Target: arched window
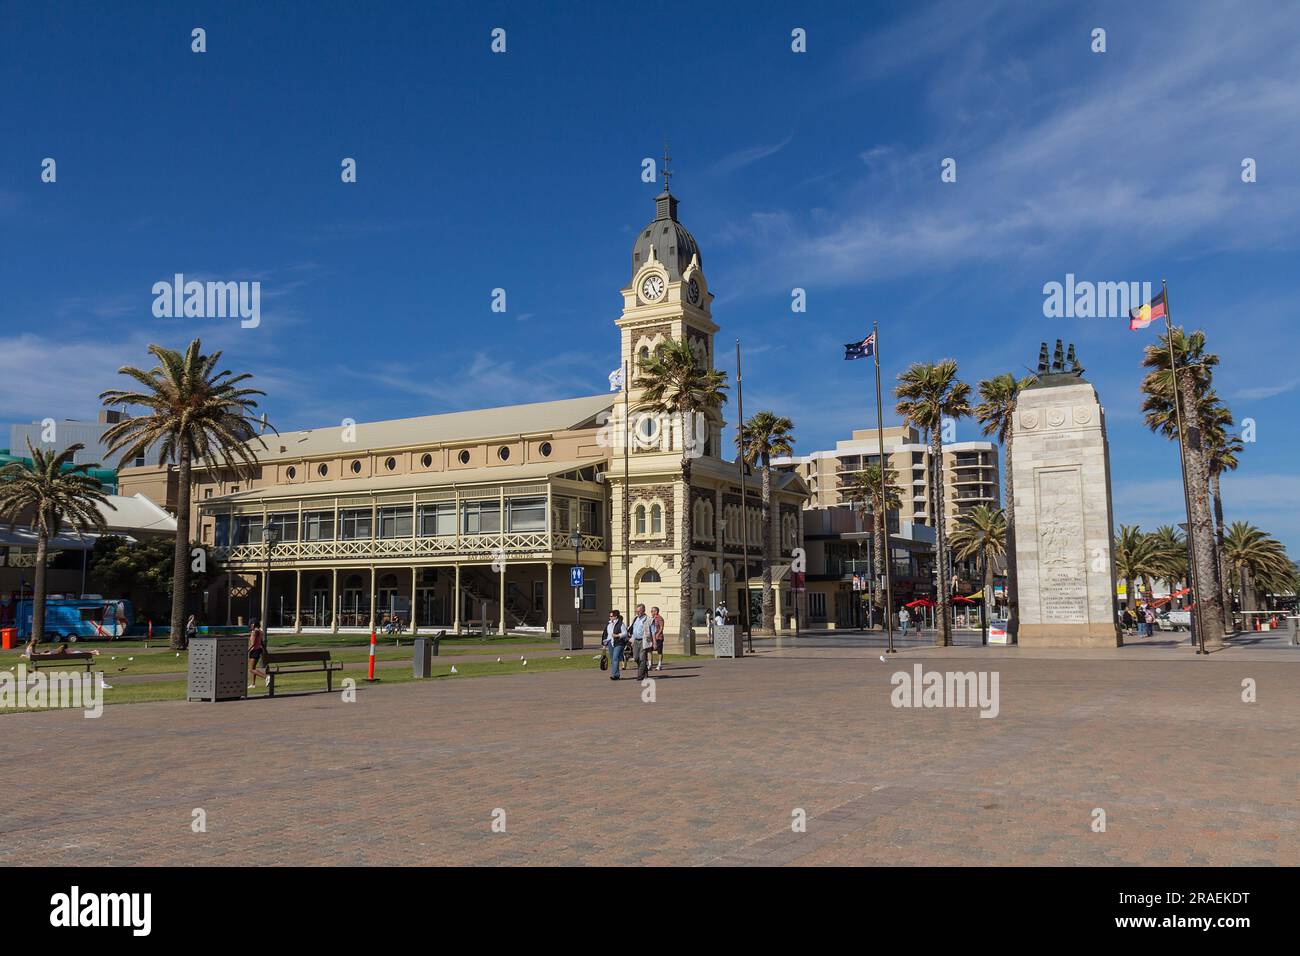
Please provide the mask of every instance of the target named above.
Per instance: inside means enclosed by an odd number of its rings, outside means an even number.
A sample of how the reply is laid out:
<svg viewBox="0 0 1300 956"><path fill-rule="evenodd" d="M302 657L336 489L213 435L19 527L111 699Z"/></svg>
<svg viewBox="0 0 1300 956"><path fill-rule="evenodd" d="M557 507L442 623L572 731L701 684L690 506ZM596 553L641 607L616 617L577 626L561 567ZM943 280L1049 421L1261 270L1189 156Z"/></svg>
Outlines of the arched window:
<svg viewBox="0 0 1300 956"><path fill-rule="evenodd" d="M646 534L646 510L644 505L638 505L635 510L635 518L634 533L638 535L642 535Z"/></svg>
<svg viewBox="0 0 1300 956"><path fill-rule="evenodd" d="M656 503L651 507L651 534L656 535L662 534L663 530L662 511L662 507Z"/></svg>
<svg viewBox="0 0 1300 956"><path fill-rule="evenodd" d="M639 580L641 584L658 583L661 581L659 573L653 569L647 569L642 574Z"/></svg>

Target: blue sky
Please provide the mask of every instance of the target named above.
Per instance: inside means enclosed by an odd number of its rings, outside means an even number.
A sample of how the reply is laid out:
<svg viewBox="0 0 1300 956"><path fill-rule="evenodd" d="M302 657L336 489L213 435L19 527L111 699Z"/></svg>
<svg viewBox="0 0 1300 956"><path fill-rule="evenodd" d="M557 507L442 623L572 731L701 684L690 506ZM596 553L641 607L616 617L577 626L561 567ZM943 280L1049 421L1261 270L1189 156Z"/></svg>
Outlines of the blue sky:
<svg viewBox="0 0 1300 956"><path fill-rule="evenodd" d="M984 3L676 3L0 4L0 144L0 421L92 416L121 363L143 364L149 341L181 346L196 334L256 377L282 430L594 393L617 360L616 319L635 232L652 217L654 185L640 181L641 162L670 139L681 218L698 240L715 299L721 366L732 371L732 339L743 339L747 409L770 407L795 419L800 453L823 448L874 421L866 362L843 363L840 347L878 320L888 381L909 362L955 356L967 381L1034 364L1041 339L1073 340L1109 414L1117 523L1179 521L1183 509L1174 447L1146 431L1138 414L1141 346L1155 339L1117 319L1045 319L1042 308L1046 281L1169 281L1174 320L1205 330L1222 362L1217 385L1239 418L1253 418L1257 437L1224 487L1229 518L1256 521L1300 552L1295 284L1300 217L1300 24L1290 3ZM262 282L262 323L153 317L151 285L173 275ZM340 183L341 158L357 158L358 183ZM190 30L206 28L208 53L190 52ZM42 158L57 159L58 183L40 182ZM489 52L492 28L506 29L507 53ZM790 312L793 287L807 289L807 313ZM939 181L944 157L957 159L957 183ZM508 291L505 315L489 311L495 287ZM807 53L790 51L793 28L807 30ZM1257 161L1258 182L1240 181L1244 157ZM1093 28L1106 29L1106 53L1090 51ZM959 439L977 437L974 423L959 423Z"/></svg>

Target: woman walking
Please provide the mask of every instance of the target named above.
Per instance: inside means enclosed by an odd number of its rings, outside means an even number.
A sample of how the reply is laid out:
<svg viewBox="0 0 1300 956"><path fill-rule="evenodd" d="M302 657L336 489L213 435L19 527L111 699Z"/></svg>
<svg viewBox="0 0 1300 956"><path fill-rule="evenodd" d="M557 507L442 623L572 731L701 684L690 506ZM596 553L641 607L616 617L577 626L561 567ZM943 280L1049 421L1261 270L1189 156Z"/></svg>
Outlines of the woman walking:
<svg viewBox="0 0 1300 956"><path fill-rule="evenodd" d="M258 670L258 664L265 660L265 646L263 634L259 621L254 618L250 632L248 657L250 681L248 687L253 689L256 685L256 677L262 676L265 684L269 684L269 677L265 670Z"/></svg>

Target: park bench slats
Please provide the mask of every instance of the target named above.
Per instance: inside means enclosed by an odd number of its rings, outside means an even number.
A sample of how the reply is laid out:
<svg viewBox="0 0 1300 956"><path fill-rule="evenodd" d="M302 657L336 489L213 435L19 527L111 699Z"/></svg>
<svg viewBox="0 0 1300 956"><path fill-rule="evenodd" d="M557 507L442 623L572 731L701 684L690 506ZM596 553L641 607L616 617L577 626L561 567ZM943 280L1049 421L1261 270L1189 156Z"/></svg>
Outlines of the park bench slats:
<svg viewBox="0 0 1300 956"><path fill-rule="evenodd" d="M38 670L43 666L47 666L51 664L70 663L81 663L88 672L95 658L94 654L90 652L78 652L68 651L66 652L34 655L28 659L29 666L34 670Z"/></svg>
<svg viewBox="0 0 1300 956"><path fill-rule="evenodd" d="M288 651L286 652L266 652L265 659L268 681L268 696L275 697L275 675L282 673L298 673L322 671L327 675L327 693L332 691L332 672L343 670L342 662L332 661L330 651Z"/></svg>

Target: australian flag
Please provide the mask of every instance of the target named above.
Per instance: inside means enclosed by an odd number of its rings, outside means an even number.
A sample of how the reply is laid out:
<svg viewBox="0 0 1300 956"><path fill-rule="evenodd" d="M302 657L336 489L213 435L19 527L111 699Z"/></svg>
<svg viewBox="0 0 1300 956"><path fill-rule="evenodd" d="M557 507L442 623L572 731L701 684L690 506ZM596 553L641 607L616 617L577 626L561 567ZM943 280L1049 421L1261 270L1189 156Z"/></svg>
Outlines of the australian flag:
<svg viewBox="0 0 1300 956"><path fill-rule="evenodd" d="M871 357L875 355L876 340L875 331L860 342L844 344L845 353L844 360L853 360Z"/></svg>

